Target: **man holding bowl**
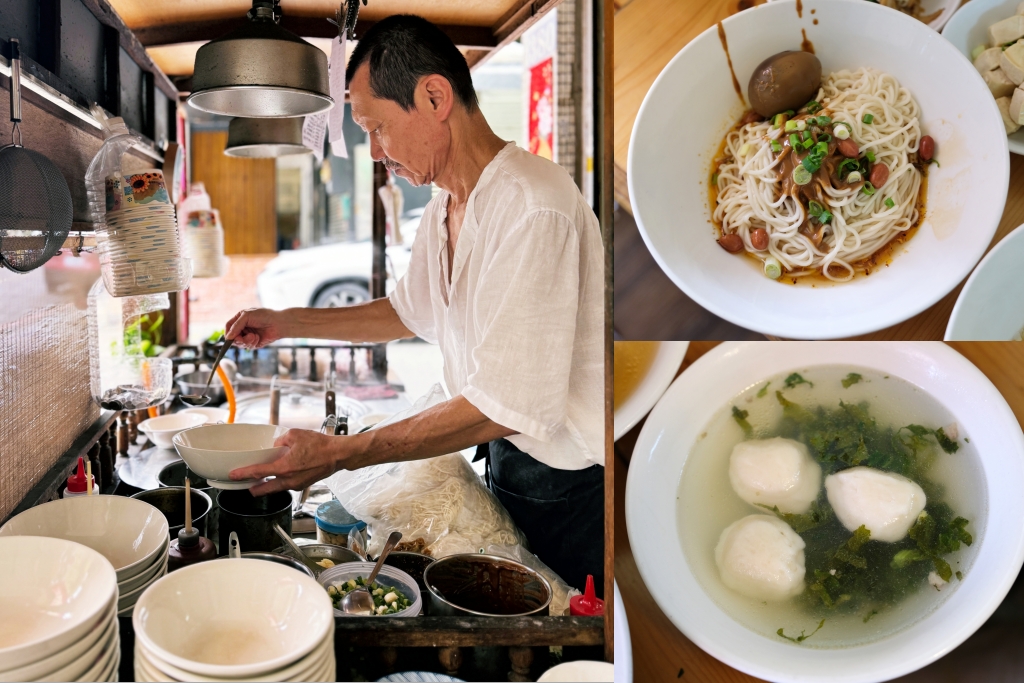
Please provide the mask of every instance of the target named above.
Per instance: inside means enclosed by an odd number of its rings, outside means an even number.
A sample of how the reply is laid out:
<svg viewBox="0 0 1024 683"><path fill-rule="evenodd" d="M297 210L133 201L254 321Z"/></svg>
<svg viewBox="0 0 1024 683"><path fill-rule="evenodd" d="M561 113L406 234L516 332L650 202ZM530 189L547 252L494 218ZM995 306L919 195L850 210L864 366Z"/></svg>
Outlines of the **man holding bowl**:
<svg viewBox="0 0 1024 683"><path fill-rule="evenodd" d="M232 471L233 479L275 477L252 488L254 495L307 487L339 470L444 455L475 445L488 456L488 485L529 540L531 550L572 586L582 588L589 572L603 586L603 286L603 248L597 219L564 169L495 136L481 112L466 60L444 32L418 16L394 16L377 23L356 45L346 72L354 121L369 133L372 157L414 185L435 184L442 190L425 208L407 272L389 297L346 308L241 311L228 322L226 337L250 349L284 338L301 337L377 343L416 336L440 346L450 400L403 421L357 435L336 437L293 428L277 441L288 449L276 462Z"/></svg>

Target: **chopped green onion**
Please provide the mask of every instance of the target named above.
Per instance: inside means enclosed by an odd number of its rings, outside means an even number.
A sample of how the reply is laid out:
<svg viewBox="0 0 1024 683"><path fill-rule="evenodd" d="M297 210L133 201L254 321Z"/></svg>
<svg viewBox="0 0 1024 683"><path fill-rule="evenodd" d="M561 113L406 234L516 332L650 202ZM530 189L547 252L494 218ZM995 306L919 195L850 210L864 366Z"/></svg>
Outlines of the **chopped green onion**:
<svg viewBox="0 0 1024 683"><path fill-rule="evenodd" d="M859 182L863 179L862 174L858 171L852 171L847 177L847 182L851 184Z"/></svg>
<svg viewBox="0 0 1024 683"><path fill-rule="evenodd" d="M817 117L817 125L824 127L832 123L832 119L830 117L822 115L822 116Z"/></svg>
<svg viewBox="0 0 1024 683"><path fill-rule="evenodd" d="M827 142L819 141L815 146L815 153L821 155L822 157L827 156L828 152L828 146Z"/></svg>
<svg viewBox="0 0 1024 683"><path fill-rule="evenodd" d="M811 173L817 172L820 168L822 159L814 153L810 153L801 162L801 166Z"/></svg>
<svg viewBox="0 0 1024 683"><path fill-rule="evenodd" d="M802 186L808 184L812 178L812 172L805 168L803 164L795 167L792 176L795 183Z"/></svg>
<svg viewBox="0 0 1024 683"><path fill-rule="evenodd" d="M833 129L836 138L840 140L845 140L849 138L851 132L847 124L843 123L844 124L836 124Z"/></svg>
<svg viewBox="0 0 1024 683"><path fill-rule="evenodd" d="M796 123L797 129L798 131L802 131L806 130L807 126L807 124L805 120L797 120Z"/></svg>
<svg viewBox="0 0 1024 683"><path fill-rule="evenodd" d="M805 131L801 131L803 132L800 132L800 140L803 141L807 140L809 134Z"/></svg>
<svg viewBox="0 0 1024 683"><path fill-rule="evenodd" d="M885 199L884 204L889 208L893 208L895 205L895 203L891 196Z"/></svg>
<svg viewBox="0 0 1024 683"><path fill-rule="evenodd" d="M871 182L865 182L861 189L865 194L869 196L875 194L875 189Z"/></svg>
<svg viewBox="0 0 1024 683"><path fill-rule="evenodd" d="M777 114L773 119L773 129L779 129L782 125L785 120L785 114Z"/></svg>
<svg viewBox="0 0 1024 683"><path fill-rule="evenodd" d="M745 143L740 149L739 152L739 156L744 157L748 154L750 150L750 146L749 143Z"/></svg>
<svg viewBox="0 0 1024 683"><path fill-rule="evenodd" d="M801 141L796 133L792 133L789 137L789 141L791 146L795 149L800 149L801 145Z"/></svg>
<svg viewBox="0 0 1024 683"><path fill-rule="evenodd" d="M812 217L819 217L824 210L824 208L822 205L812 199L808 204L808 211Z"/></svg>
<svg viewBox="0 0 1024 683"><path fill-rule="evenodd" d="M871 124L873 121L873 115L869 113L868 113L863 116L862 122L866 124Z"/></svg>
<svg viewBox="0 0 1024 683"><path fill-rule="evenodd" d="M971 53L971 57L972 61L977 59L987 48L985 45L979 45L973 49Z"/></svg>
<svg viewBox="0 0 1024 683"><path fill-rule="evenodd" d="M837 169L837 174L841 179L847 167L849 167L854 171L859 168L859 161L854 159L844 159L839 165Z"/></svg>
<svg viewBox="0 0 1024 683"><path fill-rule="evenodd" d="M711 175L711 182L713 185L717 185L719 175L717 172Z"/></svg>
<svg viewBox="0 0 1024 683"><path fill-rule="evenodd" d="M788 120L785 124L785 131L787 132L796 131L798 122L794 120Z"/></svg>
<svg viewBox="0 0 1024 683"><path fill-rule="evenodd" d="M818 218L819 222L823 224L829 223L833 217L833 214L827 210L823 210Z"/></svg>
<svg viewBox="0 0 1024 683"><path fill-rule="evenodd" d="M764 274L771 279L776 280L781 277L782 271L781 263L774 256L768 256L764 262Z"/></svg>
<svg viewBox="0 0 1024 683"><path fill-rule="evenodd" d="M771 147L774 153L778 154L782 152L782 147L781 143L777 140L771 140Z"/></svg>
<svg viewBox="0 0 1024 683"><path fill-rule="evenodd" d="M816 101L812 100L806 104L804 108L806 108L811 115L822 109L822 105Z"/></svg>
<svg viewBox="0 0 1024 683"><path fill-rule="evenodd" d="M869 150L865 153L869 162L874 163L876 160L875 154L871 151Z"/></svg>
<svg viewBox="0 0 1024 683"><path fill-rule="evenodd" d="M782 112L788 116L792 116L795 114L794 110L790 109L784 112Z"/></svg>
<svg viewBox="0 0 1024 683"><path fill-rule="evenodd" d="M829 142L832 140L832 136L827 133L821 133L818 137L819 142Z"/></svg>
<svg viewBox="0 0 1024 683"><path fill-rule="evenodd" d="M805 150L811 149L815 144L814 140L811 138L807 138L809 139L804 140L801 147Z"/></svg>

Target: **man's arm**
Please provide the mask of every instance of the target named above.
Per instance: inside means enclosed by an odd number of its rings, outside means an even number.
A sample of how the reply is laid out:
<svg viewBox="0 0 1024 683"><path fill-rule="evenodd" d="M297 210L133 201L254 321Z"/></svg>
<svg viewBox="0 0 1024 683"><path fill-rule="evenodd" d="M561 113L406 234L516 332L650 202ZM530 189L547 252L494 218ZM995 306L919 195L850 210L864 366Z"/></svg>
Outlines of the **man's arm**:
<svg viewBox="0 0 1024 683"><path fill-rule="evenodd" d="M277 311L266 309L250 309L239 312L226 324L226 338L235 340L238 345L249 348L257 348L281 339L295 337L338 340L356 342L386 342L415 336L402 322L388 298L383 298L357 305L338 308L294 308Z"/></svg>
<svg viewBox="0 0 1024 683"><path fill-rule="evenodd" d="M512 435L516 432L492 421L461 395L406 419L390 425L352 436L329 436L308 430L291 429L274 443L289 448L282 457L271 463L232 470L231 479L261 479L272 475L277 478L251 488L253 495L262 495L286 489L299 490L325 478L340 469L353 470L375 464L422 459L455 452L478 444Z"/></svg>

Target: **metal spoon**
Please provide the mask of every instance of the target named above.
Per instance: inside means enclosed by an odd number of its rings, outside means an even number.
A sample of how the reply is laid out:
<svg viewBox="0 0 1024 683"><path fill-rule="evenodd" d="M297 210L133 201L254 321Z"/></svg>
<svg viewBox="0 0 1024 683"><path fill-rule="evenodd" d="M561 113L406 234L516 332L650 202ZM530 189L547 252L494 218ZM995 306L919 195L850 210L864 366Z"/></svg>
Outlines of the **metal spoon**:
<svg viewBox="0 0 1024 683"><path fill-rule="evenodd" d="M218 353L211 369L210 375L202 394L198 395L190 395L182 394L180 397L183 403L196 407L201 407L207 404L211 400L207 393L218 366L226 354L227 350L233 345L233 340L226 340L222 335L221 340L225 342Z"/></svg>
<svg viewBox="0 0 1024 683"><path fill-rule="evenodd" d="M274 530L281 538L294 555L308 567L316 576L325 569L318 565L309 558L284 530L276 522L272 524Z"/></svg>
<svg viewBox="0 0 1024 683"><path fill-rule="evenodd" d="M396 530L390 535L374 568L364 585L353 590L343 597L340 604L341 611L350 614L368 615L373 613L375 608L373 599L370 593L370 589L387 556L402 538L402 534Z"/></svg>

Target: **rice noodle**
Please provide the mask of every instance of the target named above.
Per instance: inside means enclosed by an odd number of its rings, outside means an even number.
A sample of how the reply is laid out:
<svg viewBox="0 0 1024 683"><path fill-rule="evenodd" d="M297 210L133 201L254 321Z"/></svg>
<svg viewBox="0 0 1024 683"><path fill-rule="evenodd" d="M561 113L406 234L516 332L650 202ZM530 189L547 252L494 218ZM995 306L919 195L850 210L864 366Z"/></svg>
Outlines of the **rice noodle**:
<svg viewBox="0 0 1024 683"><path fill-rule="evenodd" d="M877 163L885 164L890 171L887 182L872 195L862 193L859 186L836 188L825 184L825 207L834 215L817 247L807 235L797 231L806 218L804 205L793 197L783 194L777 168L781 163L771 149L771 141L789 137L783 128L773 129L770 121L750 123L728 133L725 144L726 161L717 169L717 204L713 217L724 233L739 234L746 250L764 261L769 255L777 258L790 278L820 272L832 281L848 281L854 276L857 262L872 256L900 233L913 227L918 219L917 202L923 176L910 159L915 158L921 136L918 105L909 92L890 75L866 67L857 70L832 72L823 83L816 99L834 123L847 123L861 152L873 151ZM751 244L750 231L764 227L770 237L767 251L756 251ZM862 122L868 112L874 117L869 125ZM885 206L886 198L893 198L893 208Z"/></svg>

